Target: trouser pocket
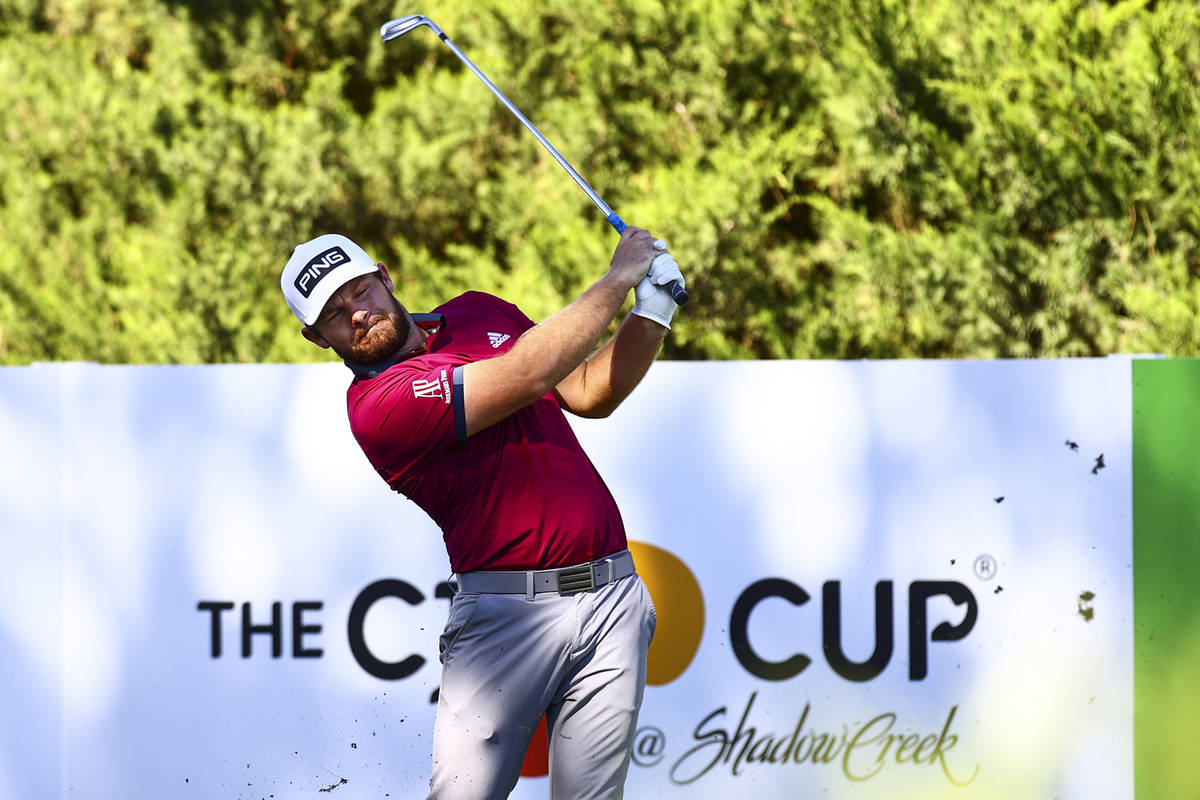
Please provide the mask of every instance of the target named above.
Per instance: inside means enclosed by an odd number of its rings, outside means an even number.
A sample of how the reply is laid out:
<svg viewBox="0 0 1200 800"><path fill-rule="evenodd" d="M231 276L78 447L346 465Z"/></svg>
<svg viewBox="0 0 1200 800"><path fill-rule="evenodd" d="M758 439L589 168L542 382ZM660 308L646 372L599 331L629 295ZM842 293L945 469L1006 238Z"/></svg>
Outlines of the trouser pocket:
<svg viewBox="0 0 1200 800"><path fill-rule="evenodd" d="M455 646L470 624L484 595L474 593L470 594L459 592L452 597L449 615L445 628L439 639L439 658L444 667L452 659L455 652Z"/></svg>

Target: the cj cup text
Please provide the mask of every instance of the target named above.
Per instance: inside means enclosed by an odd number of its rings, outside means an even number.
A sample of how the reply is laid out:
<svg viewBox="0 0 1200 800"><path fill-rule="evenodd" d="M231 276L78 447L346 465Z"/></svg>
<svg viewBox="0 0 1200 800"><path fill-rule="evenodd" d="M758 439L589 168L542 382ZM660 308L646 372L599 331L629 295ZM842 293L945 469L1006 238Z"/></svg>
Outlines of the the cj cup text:
<svg viewBox="0 0 1200 800"><path fill-rule="evenodd" d="M320 639L325 630L318 617L326 604L319 600L294 601L285 616L283 600L270 603L269 617L249 602L202 600L196 610L207 616L210 658L221 659L226 651L225 640L232 627L240 643L241 658L252 658L256 638L269 640L271 657L277 659L285 655L285 643L291 644L287 654L294 659L320 658L325 654ZM973 629L978 617L978 602L968 586L955 581L917 580L908 584L906 595L908 678L912 681L924 680L929 672L929 643L961 642ZM895 582L883 579L874 585L874 646L870 657L858 662L846 656L843 640L845 631L858 622L844 619L842 582L832 579L823 583L820 594L821 652L832 671L847 681L862 682L872 680L886 669L895 651ZM765 578L745 587L732 606L728 628L729 643L739 664L749 673L764 680L777 681L794 678L810 666L813 658L800 651L781 660L764 659L752 640L749 622L752 613L765 599L781 599L796 607L797 628L809 628L807 605L813 597L800 585L785 578ZM368 674L383 680L399 680L414 674L427 662L423 655L413 654L392 662L377 657L367 640L364 622L373 605L384 598L398 599L413 607L428 599L414 584L394 577L371 582L355 596L346 621L346 641L355 660ZM938 596L966 609L960 622L939 621L930 631L929 602ZM448 600L454 591L445 581L438 583L431 594L436 599Z"/></svg>

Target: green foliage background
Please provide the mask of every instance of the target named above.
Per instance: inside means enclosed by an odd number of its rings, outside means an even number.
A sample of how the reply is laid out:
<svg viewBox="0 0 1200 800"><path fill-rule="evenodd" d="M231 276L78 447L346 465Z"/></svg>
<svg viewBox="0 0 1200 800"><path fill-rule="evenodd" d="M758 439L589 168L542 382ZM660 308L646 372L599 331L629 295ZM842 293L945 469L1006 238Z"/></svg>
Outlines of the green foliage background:
<svg viewBox="0 0 1200 800"><path fill-rule="evenodd" d="M420 311L471 287L517 301L535 320L551 314L603 272L616 235L541 147L427 29L383 45L378 25L403 13L426 12L505 91L624 218L669 240L694 292L664 352L671 358L824 358L1077 356L1139 351L1192 356L1200 347L1200 112L1200 7L1190 0L1113 2L1074 0L603 0L481 0L468 4L322 0L0 0L0 363L69 359L135 363L311 360L328 357L303 340L278 291L278 273L294 245L320 232L343 231L395 269L401 301Z"/></svg>

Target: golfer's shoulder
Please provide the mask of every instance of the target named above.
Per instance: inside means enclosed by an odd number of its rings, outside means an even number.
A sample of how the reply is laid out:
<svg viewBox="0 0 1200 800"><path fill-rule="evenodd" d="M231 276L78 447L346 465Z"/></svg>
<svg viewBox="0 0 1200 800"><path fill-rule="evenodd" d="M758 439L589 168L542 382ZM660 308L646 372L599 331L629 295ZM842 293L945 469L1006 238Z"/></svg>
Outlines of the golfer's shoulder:
<svg viewBox="0 0 1200 800"><path fill-rule="evenodd" d="M493 317L501 317L517 323L523 328L532 326L533 322L514 304L490 293L472 290L463 293L434 309L434 313L442 314L446 319L448 325L452 325L455 318L466 320Z"/></svg>
<svg viewBox="0 0 1200 800"><path fill-rule="evenodd" d="M433 310L433 313L444 314L450 312L483 308L499 308L503 307L516 308L512 304L490 293L474 290L469 290L445 302Z"/></svg>

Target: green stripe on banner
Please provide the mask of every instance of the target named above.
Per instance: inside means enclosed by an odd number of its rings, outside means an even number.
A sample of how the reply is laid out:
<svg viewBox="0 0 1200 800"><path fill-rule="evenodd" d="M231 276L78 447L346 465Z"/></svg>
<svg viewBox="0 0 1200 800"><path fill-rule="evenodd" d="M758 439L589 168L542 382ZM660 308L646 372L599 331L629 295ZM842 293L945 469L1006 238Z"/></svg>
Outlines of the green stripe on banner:
<svg viewBox="0 0 1200 800"><path fill-rule="evenodd" d="M1200 360L1133 360L1133 450L1135 670L1134 742L1136 799L1141 800L1194 800L1200 797L1200 783L1196 747L1200 739L1200 601L1196 592L1200 582Z"/></svg>

